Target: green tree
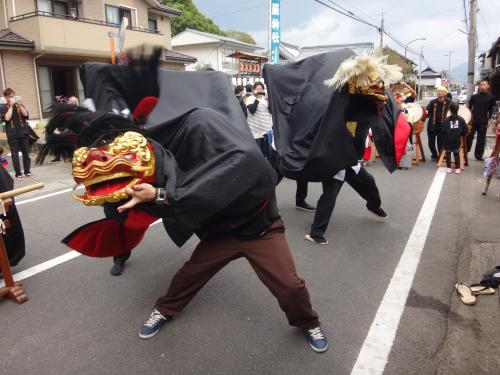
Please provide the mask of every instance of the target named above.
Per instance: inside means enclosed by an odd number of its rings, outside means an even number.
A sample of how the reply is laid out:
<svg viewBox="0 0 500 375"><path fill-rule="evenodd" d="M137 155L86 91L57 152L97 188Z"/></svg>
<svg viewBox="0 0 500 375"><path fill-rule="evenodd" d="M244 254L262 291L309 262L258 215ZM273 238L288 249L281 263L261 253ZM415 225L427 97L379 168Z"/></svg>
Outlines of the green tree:
<svg viewBox="0 0 500 375"><path fill-rule="evenodd" d="M201 13L193 3L191 0L162 0L163 4L176 9L182 12L180 16L174 19L171 24L172 35L175 35L183 31L187 28L219 35L225 35L223 31L210 19Z"/></svg>
<svg viewBox="0 0 500 375"><path fill-rule="evenodd" d="M225 30L224 33L226 36L240 41L243 42L251 44L256 45L255 41L248 33L235 30Z"/></svg>

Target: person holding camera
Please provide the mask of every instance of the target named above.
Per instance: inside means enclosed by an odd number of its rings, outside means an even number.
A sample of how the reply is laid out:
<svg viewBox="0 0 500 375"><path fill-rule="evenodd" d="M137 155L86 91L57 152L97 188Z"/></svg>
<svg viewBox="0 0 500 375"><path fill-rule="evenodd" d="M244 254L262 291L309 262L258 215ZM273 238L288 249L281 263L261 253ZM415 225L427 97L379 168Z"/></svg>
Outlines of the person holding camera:
<svg viewBox="0 0 500 375"><path fill-rule="evenodd" d="M27 122L28 116L28 112L19 96L15 96L15 92L10 88L6 88L3 93L7 102L0 110L2 120L6 122L6 129L7 139L11 152L13 165L16 179L21 180L23 179L23 175L21 172L19 158L19 152L21 152L23 160L24 176L27 177L32 177L32 173L30 171L31 160L29 156L29 125Z"/></svg>
<svg viewBox="0 0 500 375"><path fill-rule="evenodd" d="M247 98L246 103L248 111L248 123L251 131L258 144L260 139L264 137L265 134L272 130L272 118L269 110L269 106L263 82L257 81L253 87L253 92L251 96Z"/></svg>
<svg viewBox="0 0 500 375"><path fill-rule="evenodd" d="M282 177L277 166L277 152L272 148L273 138L272 130L273 124L266 92L265 92L263 83L259 81L256 81L253 87L253 92L251 96L247 98L246 103L248 111L247 123L255 140L265 157L275 170L278 175L278 183Z"/></svg>

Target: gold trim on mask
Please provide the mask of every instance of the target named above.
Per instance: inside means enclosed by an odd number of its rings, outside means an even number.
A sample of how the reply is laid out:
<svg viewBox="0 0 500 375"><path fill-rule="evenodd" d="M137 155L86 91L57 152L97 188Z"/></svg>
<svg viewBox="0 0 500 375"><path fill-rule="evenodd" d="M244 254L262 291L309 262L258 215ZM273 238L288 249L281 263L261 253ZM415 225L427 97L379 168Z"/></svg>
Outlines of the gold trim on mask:
<svg viewBox="0 0 500 375"><path fill-rule="evenodd" d="M357 77L355 76L350 78L348 82L349 94L353 95L357 93L364 95L369 95L374 96L376 100L385 102L389 99L385 93L385 87L384 82L377 78L370 77L370 82L373 83L369 86L365 86L357 87Z"/></svg>
<svg viewBox="0 0 500 375"><path fill-rule="evenodd" d="M129 198L126 187L132 187L146 177L154 175L155 169L155 160L146 138L141 134L134 132L127 132L122 135L117 136L113 141L107 145L101 147L91 148L84 147L77 149L74 153L72 162L73 168L73 176L77 184L75 188L82 182L87 191L82 195L73 194L74 198L89 206L96 205L101 205L107 202L114 203ZM88 188L93 185L107 181L115 180L122 178L131 178L131 181L125 187L107 194L99 195L90 195ZM89 155L92 150L100 150L111 158L108 160L92 160L85 164ZM117 169L121 169L114 173Z"/></svg>

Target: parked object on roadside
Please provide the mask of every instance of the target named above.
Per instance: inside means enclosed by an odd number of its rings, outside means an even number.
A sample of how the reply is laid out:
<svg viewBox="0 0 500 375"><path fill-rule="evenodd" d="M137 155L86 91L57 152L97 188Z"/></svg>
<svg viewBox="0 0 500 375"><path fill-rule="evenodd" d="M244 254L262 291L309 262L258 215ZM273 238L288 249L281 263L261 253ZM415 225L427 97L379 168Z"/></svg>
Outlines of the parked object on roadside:
<svg viewBox="0 0 500 375"><path fill-rule="evenodd" d="M480 283L478 284L471 284L470 287L472 291L475 295L491 295L495 294L495 289L481 284Z"/></svg>
<svg viewBox="0 0 500 375"><path fill-rule="evenodd" d="M476 298L470 286L466 284L462 283L458 283L454 285L457 292L462 302L467 305L472 305L476 304Z"/></svg>

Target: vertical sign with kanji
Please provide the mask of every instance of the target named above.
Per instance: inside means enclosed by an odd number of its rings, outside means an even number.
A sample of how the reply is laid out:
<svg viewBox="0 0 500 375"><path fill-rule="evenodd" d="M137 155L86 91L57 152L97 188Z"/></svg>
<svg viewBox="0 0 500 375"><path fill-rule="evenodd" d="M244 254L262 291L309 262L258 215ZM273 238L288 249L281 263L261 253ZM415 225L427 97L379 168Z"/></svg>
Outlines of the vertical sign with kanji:
<svg viewBox="0 0 500 375"><path fill-rule="evenodd" d="M279 64L280 60L279 56L280 44L280 0L271 0L270 21L270 64Z"/></svg>

